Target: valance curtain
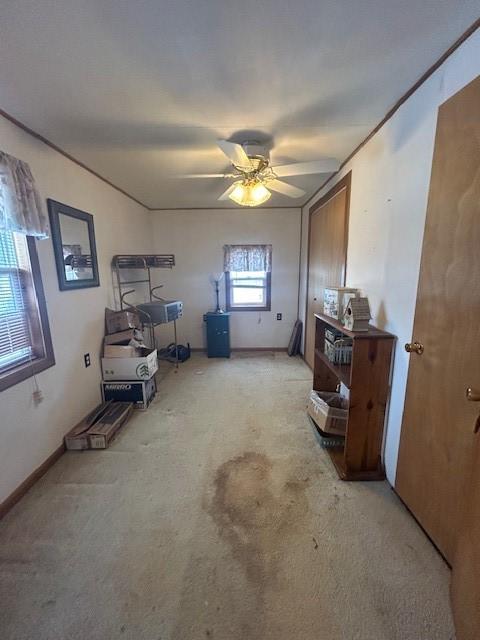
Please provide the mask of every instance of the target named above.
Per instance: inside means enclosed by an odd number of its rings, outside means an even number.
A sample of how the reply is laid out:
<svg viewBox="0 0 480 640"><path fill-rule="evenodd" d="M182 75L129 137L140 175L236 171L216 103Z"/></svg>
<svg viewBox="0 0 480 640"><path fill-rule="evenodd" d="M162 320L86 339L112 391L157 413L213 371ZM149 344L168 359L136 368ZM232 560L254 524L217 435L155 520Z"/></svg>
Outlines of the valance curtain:
<svg viewBox="0 0 480 640"><path fill-rule="evenodd" d="M255 271L271 272L272 254L272 245L224 245L224 271Z"/></svg>
<svg viewBox="0 0 480 640"><path fill-rule="evenodd" d="M28 164L12 156L0 151L0 231L16 232L39 238L47 238L49 234L48 220L43 208L43 204L36 187L34 179Z"/></svg>

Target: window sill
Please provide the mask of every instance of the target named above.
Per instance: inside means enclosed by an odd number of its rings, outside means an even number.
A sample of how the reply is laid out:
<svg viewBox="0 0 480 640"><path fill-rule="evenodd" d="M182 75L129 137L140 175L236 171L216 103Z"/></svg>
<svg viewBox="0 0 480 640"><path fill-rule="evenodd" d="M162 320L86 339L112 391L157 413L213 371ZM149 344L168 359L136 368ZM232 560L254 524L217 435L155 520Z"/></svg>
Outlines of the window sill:
<svg viewBox="0 0 480 640"><path fill-rule="evenodd" d="M15 367L0 373L0 392L5 390L55 365L54 355L36 359L32 362L23 363Z"/></svg>

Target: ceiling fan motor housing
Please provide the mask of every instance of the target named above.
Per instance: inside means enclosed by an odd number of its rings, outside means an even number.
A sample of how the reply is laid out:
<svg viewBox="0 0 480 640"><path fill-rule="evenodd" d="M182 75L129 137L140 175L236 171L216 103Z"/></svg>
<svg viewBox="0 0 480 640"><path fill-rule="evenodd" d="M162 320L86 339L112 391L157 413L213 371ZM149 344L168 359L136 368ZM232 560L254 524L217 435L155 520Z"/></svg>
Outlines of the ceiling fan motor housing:
<svg viewBox="0 0 480 640"><path fill-rule="evenodd" d="M269 158L269 153L266 147L262 145L256 141L248 141L244 143L243 142L242 146L245 152L252 162L257 169L262 162L268 162Z"/></svg>

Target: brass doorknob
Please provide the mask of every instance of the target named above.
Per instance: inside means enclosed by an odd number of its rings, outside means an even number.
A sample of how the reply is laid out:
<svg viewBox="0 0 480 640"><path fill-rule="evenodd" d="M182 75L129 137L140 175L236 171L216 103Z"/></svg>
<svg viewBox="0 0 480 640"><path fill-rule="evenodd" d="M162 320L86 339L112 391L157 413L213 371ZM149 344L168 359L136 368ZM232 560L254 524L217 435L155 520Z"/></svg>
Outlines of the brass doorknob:
<svg viewBox="0 0 480 640"><path fill-rule="evenodd" d="M416 341L412 343L406 343L405 346L405 350L409 353L416 353L419 355L423 354L424 350L424 345Z"/></svg>
<svg viewBox="0 0 480 640"><path fill-rule="evenodd" d="M480 391L477 390L470 387L469 386L466 390L466 396L467 400L474 402L480 402Z"/></svg>

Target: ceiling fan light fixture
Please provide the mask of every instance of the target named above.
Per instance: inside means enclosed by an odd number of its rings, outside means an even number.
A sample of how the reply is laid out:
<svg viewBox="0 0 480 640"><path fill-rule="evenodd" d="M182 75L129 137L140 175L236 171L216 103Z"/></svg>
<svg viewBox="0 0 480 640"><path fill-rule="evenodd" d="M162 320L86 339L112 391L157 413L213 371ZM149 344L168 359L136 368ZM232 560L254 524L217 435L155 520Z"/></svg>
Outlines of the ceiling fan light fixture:
<svg viewBox="0 0 480 640"><path fill-rule="evenodd" d="M267 201L271 196L271 192L266 188L262 182L249 183L241 182L237 182L234 190L229 194L229 198L241 206L245 206L252 207L259 206Z"/></svg>

